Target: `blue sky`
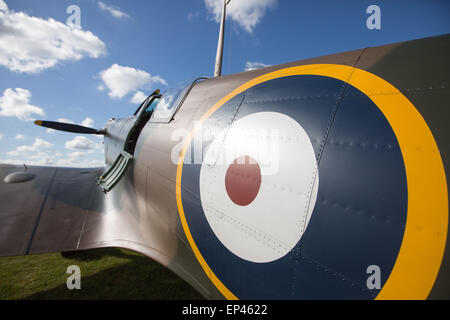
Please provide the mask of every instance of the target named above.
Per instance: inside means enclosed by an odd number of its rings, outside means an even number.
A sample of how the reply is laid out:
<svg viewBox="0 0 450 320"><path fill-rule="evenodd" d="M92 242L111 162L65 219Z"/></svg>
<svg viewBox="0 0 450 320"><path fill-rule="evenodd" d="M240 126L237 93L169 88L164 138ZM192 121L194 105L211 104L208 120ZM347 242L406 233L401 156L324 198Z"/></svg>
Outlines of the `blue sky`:
<svg viewBox="0 0 450 320"><path fill-rule="evenodd" d="M71 166L94 166L103 164L102 141L99 137L49 131L32 124L33 119L70 121L100 128L112 117L122 117L132 114L137 106L137 101L157 88L164 90L182 81L200 76L212 76L219 27L218 18L221 8L221 0L102 0L0 0L0 163L17 163ZM450 33L450 2L446 0L373 1L275 0L232 0L227 21L223 67L223 75L241 72L250 66L271 65L361 48ZM366 25L368 5L378 5L381 10L381 30L369 30ZM70 15L66 8L76 4L80 10L80 28L65 25Z"/></svg>

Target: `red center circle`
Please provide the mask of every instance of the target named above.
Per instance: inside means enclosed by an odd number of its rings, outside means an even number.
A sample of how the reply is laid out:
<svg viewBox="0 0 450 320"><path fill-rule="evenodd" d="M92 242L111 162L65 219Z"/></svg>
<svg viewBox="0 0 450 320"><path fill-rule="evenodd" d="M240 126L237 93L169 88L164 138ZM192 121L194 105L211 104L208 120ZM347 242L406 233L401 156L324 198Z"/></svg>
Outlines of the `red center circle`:
<svg viewBox="0 0 450 320"><path fill-rule="evenodd" d="M248 155L237 157L230 165L225 176L225 186L229 197L234 203L241 206L245 206L251 203L256 197L259 191L261 183L261 175L260 168L256 160Z"/></svg>

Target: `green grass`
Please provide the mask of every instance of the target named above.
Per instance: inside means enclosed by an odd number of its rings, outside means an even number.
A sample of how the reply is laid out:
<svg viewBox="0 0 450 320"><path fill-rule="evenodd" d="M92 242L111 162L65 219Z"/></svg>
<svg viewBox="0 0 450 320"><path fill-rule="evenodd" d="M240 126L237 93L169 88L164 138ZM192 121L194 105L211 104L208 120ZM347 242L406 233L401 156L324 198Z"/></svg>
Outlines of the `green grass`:
<svg viewBox="0 0 450 320"><path fill-rule="evenodd" d="M0 258L0 299L203 299L203 297L184 281L172 272L150 259L140 254L128 250L115 248L108 248L77 252L67 258L58 253L27 256ZM79 265L81 272L81 290L69 290L66 285L67 278L71 275L66 273L67 267L71 265Z"/></svg>

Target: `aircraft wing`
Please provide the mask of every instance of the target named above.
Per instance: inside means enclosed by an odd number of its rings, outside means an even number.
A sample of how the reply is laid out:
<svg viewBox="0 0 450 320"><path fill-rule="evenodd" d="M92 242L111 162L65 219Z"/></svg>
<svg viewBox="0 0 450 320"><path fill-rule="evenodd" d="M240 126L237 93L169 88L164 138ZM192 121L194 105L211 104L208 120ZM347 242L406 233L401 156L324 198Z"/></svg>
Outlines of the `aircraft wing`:
<svg viewBox="0 0 450 320"><path fill-rule="evenodd" d="M71 168L31 166L27 167L16 165L0 164L0 257L7 256L73 251L109 247L120 247L130 249L146 255L179 275L205 296L210 296L209 282L199 266L194 261L193 254L185 244L184 240L177 236L175 228L168 228L166 216L162 215L169 207L165 208L146 206L146 196L136 192L126 192L135 188L133 171L138 172L140 176L147 176L139 165L132 164L118 184L107 194L103 193L96 180L104 172L104 168ZM168 191L167 187L161 187L153 193L162 198ZM157 184L162 178L158 176L152 176L152 181ZM20 182L12 182L15 180L27 180Z"/></svg>
<svg viewBox="0 0 450 320"><path fill-rule="evenodd" d="M103 210L104 195L96 185L96 177L101 174L103 168L93 168L88 169L78 168L40 167L28 167L12 165L0 165L0 256L5 256L31 254L50 252L69 251L79 249L83 233L86 228L86 221L88 217L101 214Z"/></svg>

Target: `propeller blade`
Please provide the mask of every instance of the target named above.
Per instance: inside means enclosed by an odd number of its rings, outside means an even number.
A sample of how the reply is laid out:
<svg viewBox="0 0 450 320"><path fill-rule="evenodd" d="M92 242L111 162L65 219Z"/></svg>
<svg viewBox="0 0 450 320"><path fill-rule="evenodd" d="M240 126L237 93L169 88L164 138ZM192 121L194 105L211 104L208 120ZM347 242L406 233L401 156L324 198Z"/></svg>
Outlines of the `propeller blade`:
<svg viewBox="0 0 450 320"><path fill-rule="evenodd" d="M33 122L37 125L48 128L56 130L75 133L86 134L99 134L103 135L107 132L103 129L100 129L100 130L82 126L79 125L60 122L50 121L37 120Z"/></svg>

